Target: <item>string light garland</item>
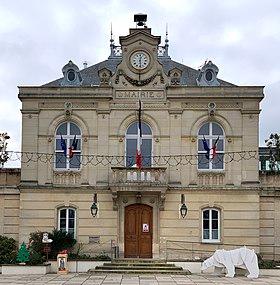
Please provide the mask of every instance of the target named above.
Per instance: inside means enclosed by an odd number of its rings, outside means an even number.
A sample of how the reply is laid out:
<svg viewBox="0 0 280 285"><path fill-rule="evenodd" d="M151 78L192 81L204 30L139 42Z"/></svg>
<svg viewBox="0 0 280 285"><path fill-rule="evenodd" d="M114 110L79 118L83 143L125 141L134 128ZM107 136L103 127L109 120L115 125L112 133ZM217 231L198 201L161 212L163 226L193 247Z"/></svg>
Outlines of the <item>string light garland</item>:
<svg viewBox="0 0 280 285"><path fill-rule="evenodd" d="M222 154L217 154L214 159L206 159L204 155L199 154L193 155L172 155L150 156L143 156L143 166L152 164L152 166L162 167L169 166L208 164L210 160L214 165L223 162L224 164L228 164L232 162L238 162L245 160L258 159L258 151L242 151L238 152L226 152ZM96 166L101 165L101 166L124 167L128 165L130 166L134 165L135 157L120 156L112 155L82 155L74 155L72 158L66 157L72 164L73 168L80 165L85 166L89 165ZM65 161L65 157L56 157L55 153L20 152L19 152L17 151L7 151L8 161L21 161L21 163L26 164L33 162L52 163Z"/></svg>

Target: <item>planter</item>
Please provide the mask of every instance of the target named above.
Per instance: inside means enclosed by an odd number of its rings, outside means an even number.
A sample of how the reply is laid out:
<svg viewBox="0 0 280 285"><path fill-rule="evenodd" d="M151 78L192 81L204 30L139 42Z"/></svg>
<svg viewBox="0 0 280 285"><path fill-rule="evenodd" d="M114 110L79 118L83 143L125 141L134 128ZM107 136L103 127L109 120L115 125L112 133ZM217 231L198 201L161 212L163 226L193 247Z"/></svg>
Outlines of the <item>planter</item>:
<svg viewBox="0 0 280 285"><path fill-rule="evenodd" d="M97 261L79 260L74 260L76 261L70 260L69 262L69 259L67 263L69 273L70 272L73 273L79 272L80 273L86 272L90 269L94 269L96 266L100 266L103 265L104 262L110 262L108 261ZM54 261L52 260L48 262L52 263L51 264L51 273L57 273L57 261Z"/></svg>
<svg viewBox="0 0 280 285"><path fill-rule="evenodd" d="M29 275L34 274L43 275L51 272L51 264L41 265L22 265L14 264L10 264L8 265L2 265L2 275L16 275L20 274Z"/></svg>

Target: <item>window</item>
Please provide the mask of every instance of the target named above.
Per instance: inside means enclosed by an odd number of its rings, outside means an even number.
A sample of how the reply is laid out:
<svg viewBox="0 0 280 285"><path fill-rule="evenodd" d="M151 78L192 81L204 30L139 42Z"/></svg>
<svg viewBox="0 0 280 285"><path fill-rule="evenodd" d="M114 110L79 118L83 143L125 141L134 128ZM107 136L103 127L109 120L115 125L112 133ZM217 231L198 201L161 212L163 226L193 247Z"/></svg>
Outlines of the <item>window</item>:
<svg viewBox="0 0 280 285"><path fill-rule="evenodd" d="M76 210L73 208L61 208L63 209L59 209L58 216L58 229L61 230L65 231L72 234L74 236L75 236L76 230Z"/></svg>
<svg viewBox="0 0 280 285"><path fill-rule="evenodd" d="M126 135L126 165L127 167L131 167L135 165L136 163L137 137L138 135L138 122L134 122L128 127ZM142 161L142 166L145 167L150 167L152 163L151 157L152 155L152 133L151 129L147 124L142 122L141 124L142 134L142 143L141 147Z"/></svg>
<svg viewBox="0 0 280 285"><path fill-rule="evenodd" d="M58 170L67 170L71 169L76 170L80 168L81 160L81 132L79 127L75 123L71 122L65 122L60 125L56 130L55 143L55 168Z"/></svg>
<svg viewBox="0 0 280 285"><path fill-rule="evenodd" d="M209 209L204 209L202 212L202 241L207 242L219 242L220 240L220 211L217 209L211 208L207 208Z"/></svg>
<svg viewBox="0 0 280 285"><path fill-rule="evenodd" d="M224 132L220 125L214 122L207 122L199 129L198 136L198 170L224 170ZM207 152L207 146L209 150Z"/></svg>
<svg viewBox="0 0 280 285"><path fill-rule="evenodd" d="M73 81L75 80L76 76L75 71L73 69L69 69L67 73L67 77L68 81L72 82Z"/></svg>

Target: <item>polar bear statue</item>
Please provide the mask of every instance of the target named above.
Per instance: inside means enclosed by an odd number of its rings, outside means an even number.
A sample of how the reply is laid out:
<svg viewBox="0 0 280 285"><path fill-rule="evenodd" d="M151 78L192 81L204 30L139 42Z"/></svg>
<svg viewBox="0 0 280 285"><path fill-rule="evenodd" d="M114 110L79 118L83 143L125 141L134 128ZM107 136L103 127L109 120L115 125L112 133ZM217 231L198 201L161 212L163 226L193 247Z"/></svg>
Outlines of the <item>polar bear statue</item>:
<svg viewBox="0 0 280 285"><path fill-rule="evenodd" d="M249 272L248 278L258 278L259 274L258 260L254 250L249 249L244 246L240 248L232 250L227 251L222 249L223 250L216 250L214 254L209 258L204 261L200 270L204 270L212 266L219 267L225 267L227 271L226 277L234 277L235 273L235 266L245 269Z"/></svg>

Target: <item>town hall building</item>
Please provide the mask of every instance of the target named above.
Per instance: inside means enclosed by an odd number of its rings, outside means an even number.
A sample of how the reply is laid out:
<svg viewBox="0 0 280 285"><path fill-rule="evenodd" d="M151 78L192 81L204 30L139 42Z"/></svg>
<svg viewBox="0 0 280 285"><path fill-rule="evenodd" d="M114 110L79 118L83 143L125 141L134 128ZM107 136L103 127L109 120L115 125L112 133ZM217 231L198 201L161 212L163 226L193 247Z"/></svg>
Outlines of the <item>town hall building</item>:
<svg viewBox="0 0 280 285"><path fill-rule="evenodd" d="M220 79L218 75L219 69L213 61L207 61L197 70L172 60L169 54L169 42L154 34L146 24L146 16L139 14L135 16L136 28L130 28L128 34L119 38L119 47L111 38L109 58L101 62L81 69L71 60L62 68L62 77L41 86L19 86L19 98L22 103L22 160L20 171L6 170L6 186L1 186L0 199L0 233L16 238L19 242L28 241L31 231L50 231L54 228L62 229L73 234L86 253L108 252L113 244L118 246L120 258L194 258L217 248L231 249L245 245L271 257L275 252L275 245L279 245L280 229L279 197L274 184L271 188L270 177L259 175L258 148L260 103L264 96L262 86L238 86ZM137 163L136 155L139 144L141 153L141 166ZM13 179L8 183L7 177L19 177L17 184ZM139 121L141 133L141 139L139 133Z"/></svg>

